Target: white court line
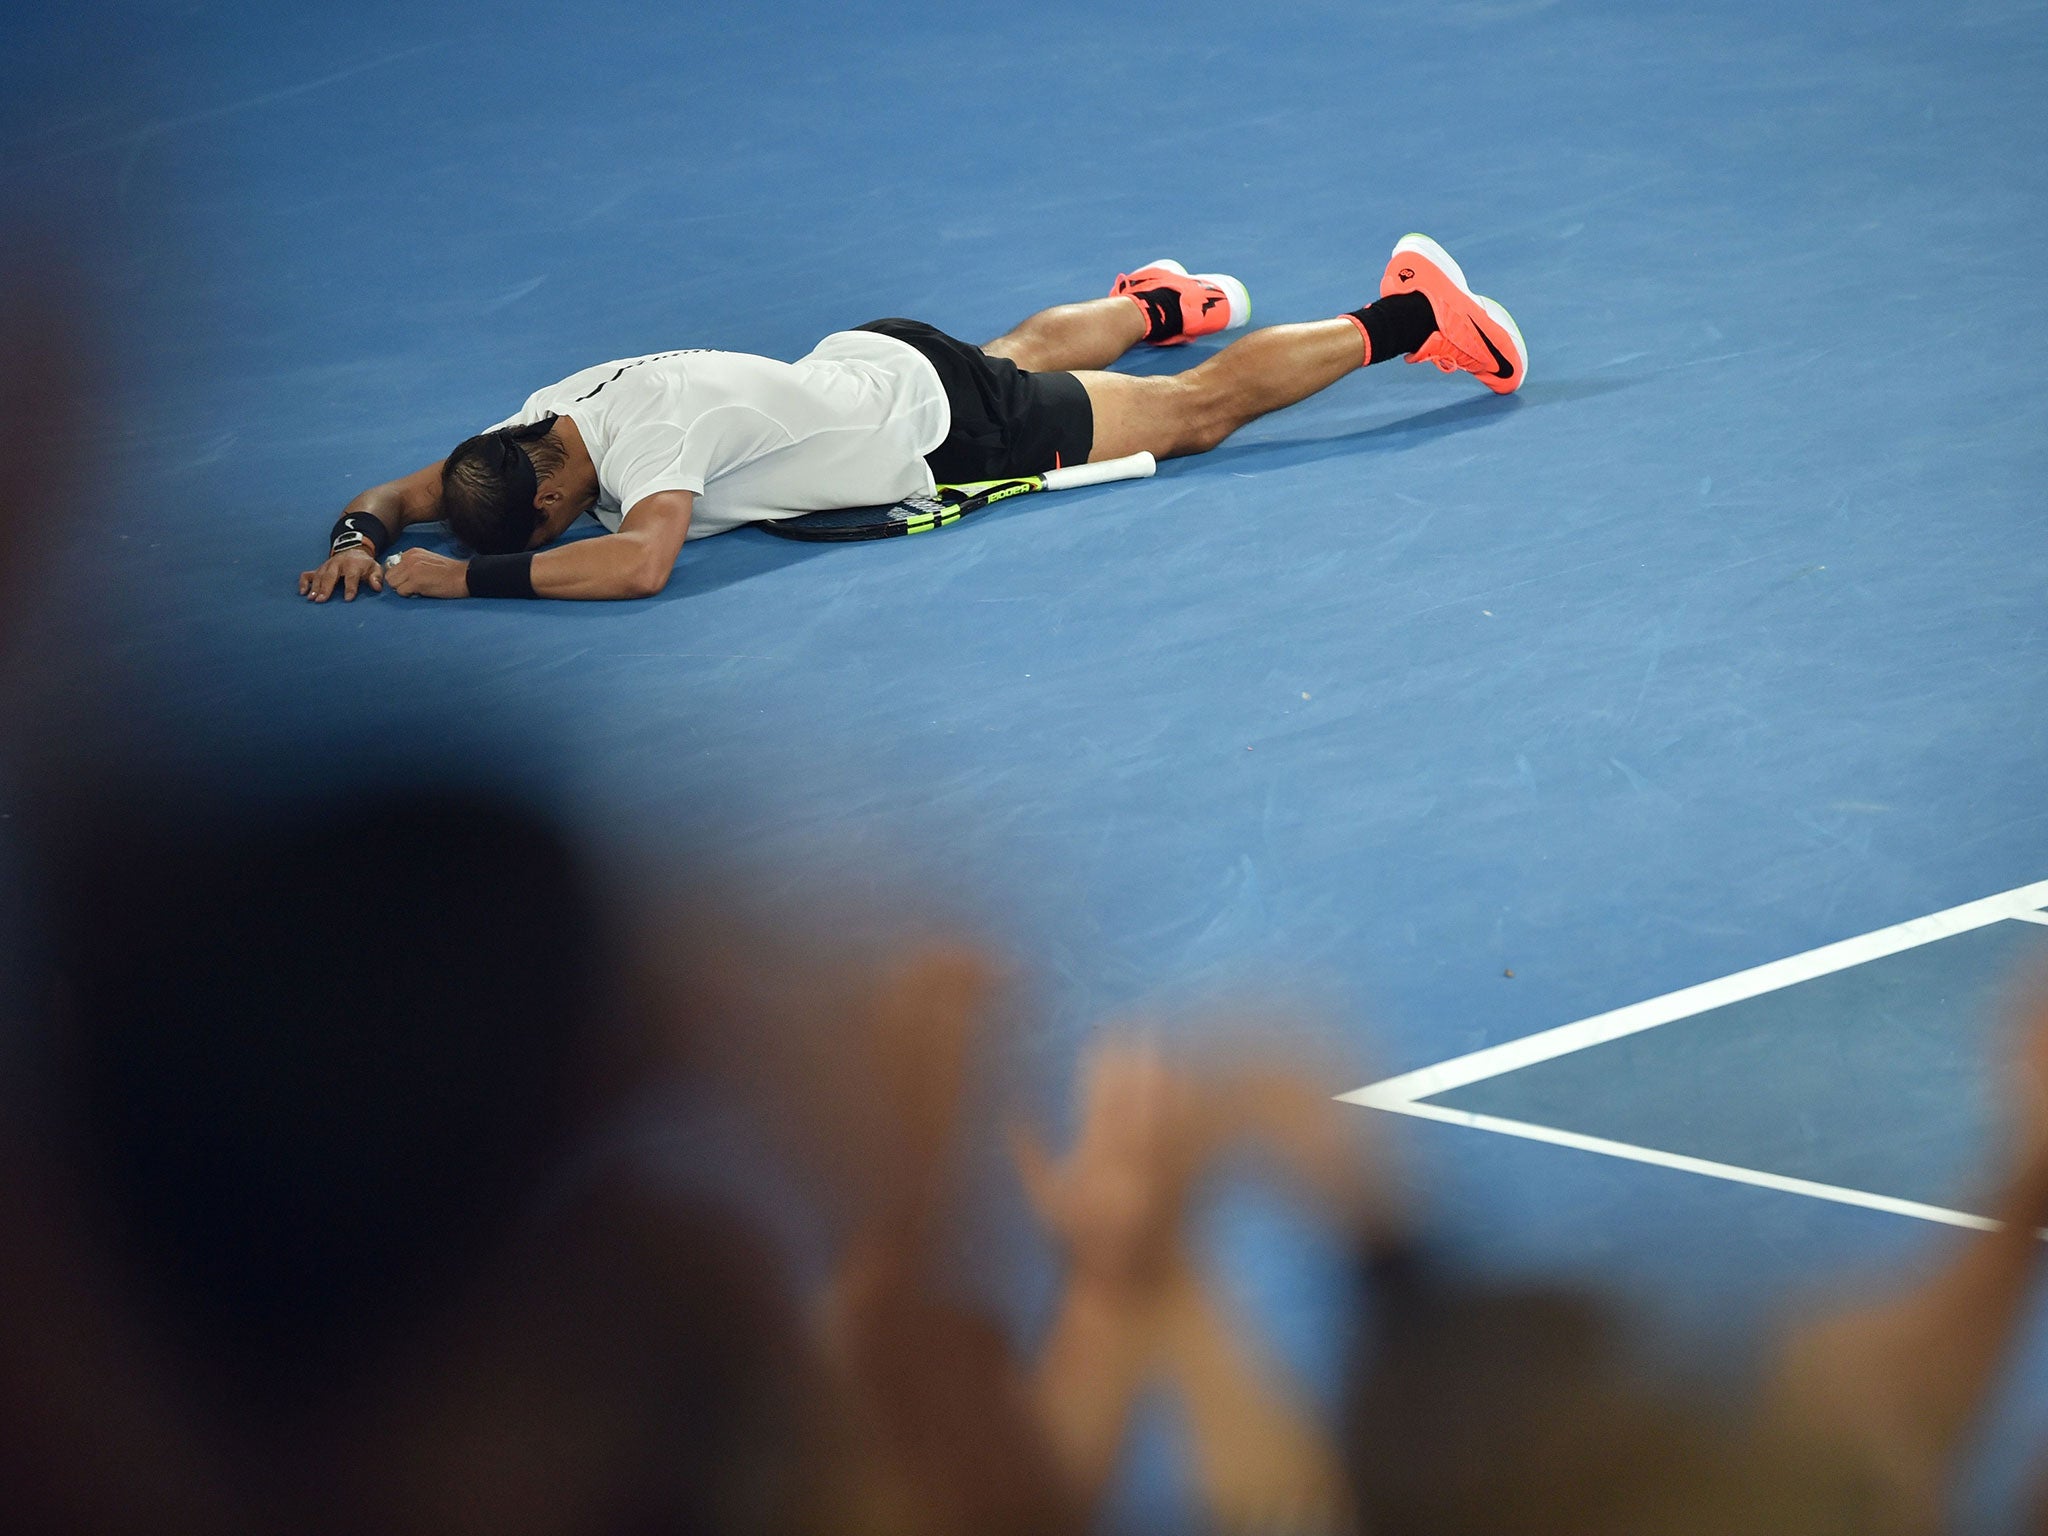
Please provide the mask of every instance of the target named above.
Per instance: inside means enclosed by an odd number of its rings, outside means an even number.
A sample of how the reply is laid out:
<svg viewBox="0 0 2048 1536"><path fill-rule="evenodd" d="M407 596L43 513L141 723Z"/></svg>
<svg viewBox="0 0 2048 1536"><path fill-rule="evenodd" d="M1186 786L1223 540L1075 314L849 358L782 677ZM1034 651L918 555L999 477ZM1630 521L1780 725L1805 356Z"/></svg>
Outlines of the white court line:
<svg viewBox="0 0 2048 1536"><path fill-rule="evenodd" d="M1402 1114L1474 1128L1812 1198L1976 1230L1998 1230L2000 1223L1976 1214L1788 1176L1759 1171L1514 1120L1462 1111L1432 1104L1409 1102L1376 1105ZM1356 1095L1344 1095L1348 1101L1361 1102Z"/></svg>
<svg viewBox="0 0 2048 1536"><path fill-rule="evenodd" d="M2009 918L2042 919L2034 910L2048 904L2048 881L2043 881L1851 938L1393 1077L1340 1096L1344 1101L1385 1109L1399 1109L1424 1099L1529 1066Z"/></svg>
<svg viewBox="0 0 2048 1536"><path fill-rule="evenodd" d="M2048 925L2048 880L1806 952L1404 1074L1337 1096L1341 1101L1827 1201L1971 1229L1995 1230L1999 1224L1978 1214L1772 1173L1421 1101L1429 1097L1754 996L2007 919Z"/></svg>

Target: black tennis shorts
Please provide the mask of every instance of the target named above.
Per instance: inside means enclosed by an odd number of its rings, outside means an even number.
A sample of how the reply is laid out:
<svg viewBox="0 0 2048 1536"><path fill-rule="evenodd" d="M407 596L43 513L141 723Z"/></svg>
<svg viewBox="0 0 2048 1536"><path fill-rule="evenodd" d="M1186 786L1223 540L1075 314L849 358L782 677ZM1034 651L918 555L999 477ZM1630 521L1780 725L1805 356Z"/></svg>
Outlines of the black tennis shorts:
<svg viewBox="0 0 2048 1536"><path fill-rule="evenodd" d="M933 364L943 384L951 409L951 429L943 442L925 457L938 484L960 484L1030 474L1087 462L1093 441L1093 412L1084 387L1071 372L1026 372L1009 359L990 355L923 322L888 317L856 327L899 339L914 347Z"/></svg>

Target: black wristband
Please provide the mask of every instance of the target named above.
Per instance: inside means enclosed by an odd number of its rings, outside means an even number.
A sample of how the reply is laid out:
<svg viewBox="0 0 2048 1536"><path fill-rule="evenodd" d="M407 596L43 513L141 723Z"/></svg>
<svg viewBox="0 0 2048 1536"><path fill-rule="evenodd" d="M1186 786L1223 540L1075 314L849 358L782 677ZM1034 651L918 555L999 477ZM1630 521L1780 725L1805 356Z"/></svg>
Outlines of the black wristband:
<svg viewBox="0 0 2048 1536"><path fill-rule="evenodd" d="M474 556L467 563L466 575L468 594L473 597L535 598L530 572L535 552L528 552Z"/></svg>
<svg viewBox="0 0 2048 1536"><path fill-rule="evenodd" d="M331 553L338 552L337 547L346 534L358 534L369 541L373 554L381 556L382 552L393 540L393 534L376 516L367 513L353 512L344 514L336 523L330 533Z"/></svg>

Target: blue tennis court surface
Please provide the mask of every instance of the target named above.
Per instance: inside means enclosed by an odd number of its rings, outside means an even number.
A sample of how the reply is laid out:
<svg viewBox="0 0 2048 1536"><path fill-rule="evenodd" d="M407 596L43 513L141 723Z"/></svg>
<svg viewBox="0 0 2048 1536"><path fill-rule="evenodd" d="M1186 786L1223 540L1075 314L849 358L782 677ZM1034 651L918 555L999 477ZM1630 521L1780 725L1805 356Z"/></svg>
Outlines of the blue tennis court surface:
<svg viewBox="0 0 2048 1536"><path fill-rule="evenodd" d="M115 413L89 443L101 496L48 575L40 645L120 675L122 712L176 750L321 765L399 734L481 732L543 760L592 826L628 845L731 855L775 893L961 904L1013 944L1041 1018L1029 1056L1051 1086L1106 1015L1222 994L1299 997L1361 1082L1403 1074L2048 878L2048 556L2043 556L2048 400L2035 344L2048 320L2048 9L2038 4L1486 3L1238 6L1191 0L1169 6L432 6L100 8L53 23L0 148L0 195L61 210L82 277L105 295ZM309 609L293 591L351 492L429 462L548 382L601 359L694 344L797 357L829 330L903 313L978 341L1160 254L1246 279L1257 323L1326 317L1371 299L1388 247L1411 228L1440 239L1528 337L1531 382L1508 400L1424 368L1381 365L1147 482L1017 502L930 537L818 550L744 531L689 545L665 594L633 605L366 602ZM1998 1003L2048 931L2017 918L1455 1090L1445 1106L1952 1208L1997 1140ZM1940 1225L1559 1146L1400 1119L1455 1244L1485 1265L1596 1275L1656 1308L1741 1327L1810 1286L1947 1241ZM2048 1345L2019 1368L1981 1479L1984 1531L2048 1421ZM1183 367L1209 344L1127 365Z"/></svg>

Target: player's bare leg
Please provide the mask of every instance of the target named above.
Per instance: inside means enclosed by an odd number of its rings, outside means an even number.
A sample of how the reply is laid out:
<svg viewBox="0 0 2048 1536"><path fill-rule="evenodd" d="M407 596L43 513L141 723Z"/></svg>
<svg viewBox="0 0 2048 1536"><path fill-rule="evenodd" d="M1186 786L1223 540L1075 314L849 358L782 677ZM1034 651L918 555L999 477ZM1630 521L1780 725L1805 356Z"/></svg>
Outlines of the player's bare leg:
<svg viewBox="0 0 2048 1536"><path fill-rule="evenodd" d="M1148 325L1143 311L1121 295L1058 306L1036 313L983 347L984 352L1010 359L1023 369L1032 372L1104 369L1145 338Z"/></svg>
<svg viewBox="0 0 2048 1536"><path fill-rule="evenodd" d="M1411 234L1397 244L1382 278L1380 301L1338 318L1256 330L1182 375L1141 377L1075 368L1089 395L1095 418L1091 461L1148 451L1161 458L1209 451L1251 420L1316 394L1360 366L1404 355L1412 362L1432 362L1445 371L1467 371L1500 394L1519 388L1526 375L1526 351L1519 331L1505 308L1472 292L1456 262L1434 240Z"/></svg>
<svg viewBox="0 0 2048 1536"><path fill-rule="evenodd" d="M1027 371L1075 371L1103 369L1141 341L1163 346L1178 345L1196 337L1243 326L1250 316L1249 292L1239 280L1224 274L1188 274L1179 262L1164 258L1117 277L1107 298L1064 305L1034 314L982 350L1008 358Z"/></svg>
<svg viewBox="0 0 2048 1536"><path fill-rule="evenodd" d="M1093 461L1121 457L1144 450L1161 458L1207 452L1251 420L1312 396L1363 365L1361 332L1346 318L1258 329L1184 374L1146 377L1086 370L1076 372L1087 391L1094 411Z"/></svg>

